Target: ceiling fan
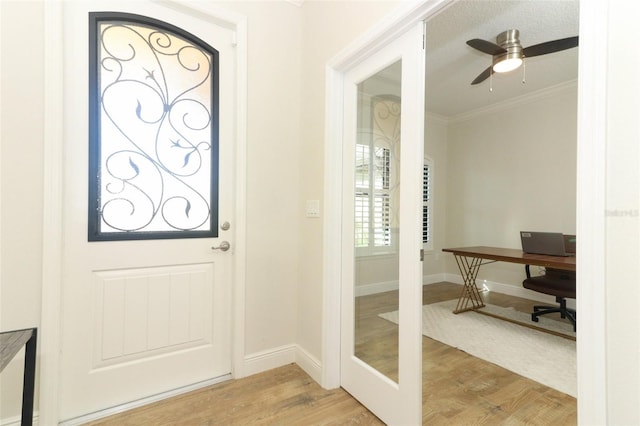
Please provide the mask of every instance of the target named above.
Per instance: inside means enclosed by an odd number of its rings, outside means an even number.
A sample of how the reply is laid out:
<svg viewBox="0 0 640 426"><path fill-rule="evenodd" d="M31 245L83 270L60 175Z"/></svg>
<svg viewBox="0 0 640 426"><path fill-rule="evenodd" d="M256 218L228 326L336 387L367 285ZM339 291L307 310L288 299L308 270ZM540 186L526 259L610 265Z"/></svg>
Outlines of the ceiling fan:
<svg viewBox="0 0 640 426"><path fill-rule="evenodd" d="M549 41L523 48L519 39L519 31L515 29L511 29L500 33L496 38L497 44L481 39L472 39L465 42L471 47L493 56L492 65L479 74L471 83L473 85L480 83L488 78L495 72L499 73L511 71L517 68L523 63L523 59L527 58L556 52L572 48L578 46L578 36L571 37Z"/></svg>

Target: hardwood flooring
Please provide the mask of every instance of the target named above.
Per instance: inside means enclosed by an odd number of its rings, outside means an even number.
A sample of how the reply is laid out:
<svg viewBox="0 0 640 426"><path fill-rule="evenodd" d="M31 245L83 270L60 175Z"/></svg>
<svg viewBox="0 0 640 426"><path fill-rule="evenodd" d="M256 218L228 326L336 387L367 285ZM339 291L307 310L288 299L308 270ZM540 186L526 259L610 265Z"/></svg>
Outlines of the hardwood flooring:
<svg viewBox="0 0 640 426"><path fill-rule="evenodd" d="M298 367L293 364L252 376L215 385L90 423L94 426L127 425L342 425L346 424L379 425L384 424L342 389L324 390ZM424 337L423 342L423 425L573 425L577 424L576 399L431 339ZM357 352L360 357L389 376L397 375L397 333L394 325L377 317L377 314L395 309L397 293L391 292L357 298ZM423 304L457 298L461 286L446 283L424 286ZM487 292L484 296L486 302L530 312L533 303L528 300Z"/></svg>

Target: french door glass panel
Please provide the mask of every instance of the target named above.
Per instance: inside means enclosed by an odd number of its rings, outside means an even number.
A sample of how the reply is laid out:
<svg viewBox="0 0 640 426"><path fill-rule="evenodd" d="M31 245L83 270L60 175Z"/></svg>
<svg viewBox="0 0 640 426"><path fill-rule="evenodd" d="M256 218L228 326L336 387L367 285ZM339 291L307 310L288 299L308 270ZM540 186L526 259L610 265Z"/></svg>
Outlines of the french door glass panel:
<svg viewBox="0 0 640 426"><path fill-rule="evenodd" d="M399 277L398 263L399 231L400 160L401 74L401 61L397 61L358 84L357 135L355 154L355 206L354 213L356 264L354 282L354 317L355 331L354 352L356 356L395 382L398 382L398 325L382 317L378 314L387 314L397 318L398 304L398 294L397 285ZM366 289L381 282L387 283L387 290L372 295Z"/></svg>

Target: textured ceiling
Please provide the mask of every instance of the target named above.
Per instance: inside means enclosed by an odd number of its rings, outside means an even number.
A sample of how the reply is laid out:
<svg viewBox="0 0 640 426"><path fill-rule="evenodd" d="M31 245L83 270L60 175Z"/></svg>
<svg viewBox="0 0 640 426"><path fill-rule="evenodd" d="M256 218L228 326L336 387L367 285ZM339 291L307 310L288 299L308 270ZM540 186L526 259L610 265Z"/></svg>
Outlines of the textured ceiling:
<svg viewBox="0 0 640 426"><path fill-rule="evenodd" d="M489 92L490 78L473 87L470 83L476 76L491 64L491 57L468 46L466 41L475 37L494 42L497 35L508 29L519 29L521 45L526 47L543 42L578 35L579 2L571 0L560 1L538 0L506 1L485 0L458 1L427 22L427 68L426 91L427 111L447 117L452 117L516 97L577 79L578 61L578 48L526 59L526 84L522 83L523 67L506 74L494 74L492 83L493 91Z"/></svg>

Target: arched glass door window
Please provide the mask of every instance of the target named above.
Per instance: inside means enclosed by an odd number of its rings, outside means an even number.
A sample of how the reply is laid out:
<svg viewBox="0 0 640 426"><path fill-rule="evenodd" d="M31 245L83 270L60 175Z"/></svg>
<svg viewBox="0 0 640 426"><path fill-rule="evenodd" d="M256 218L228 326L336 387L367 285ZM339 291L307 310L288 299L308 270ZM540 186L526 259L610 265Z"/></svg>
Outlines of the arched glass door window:
<svg viewBox="0 0 640 426"><path fill-rule="evenodd" d="M89 118L89 224L88 235L89 241L110 240L216 237L218 225L218 52L198 38L170 24L138 15L104 12L90 13Z"/></svg>

